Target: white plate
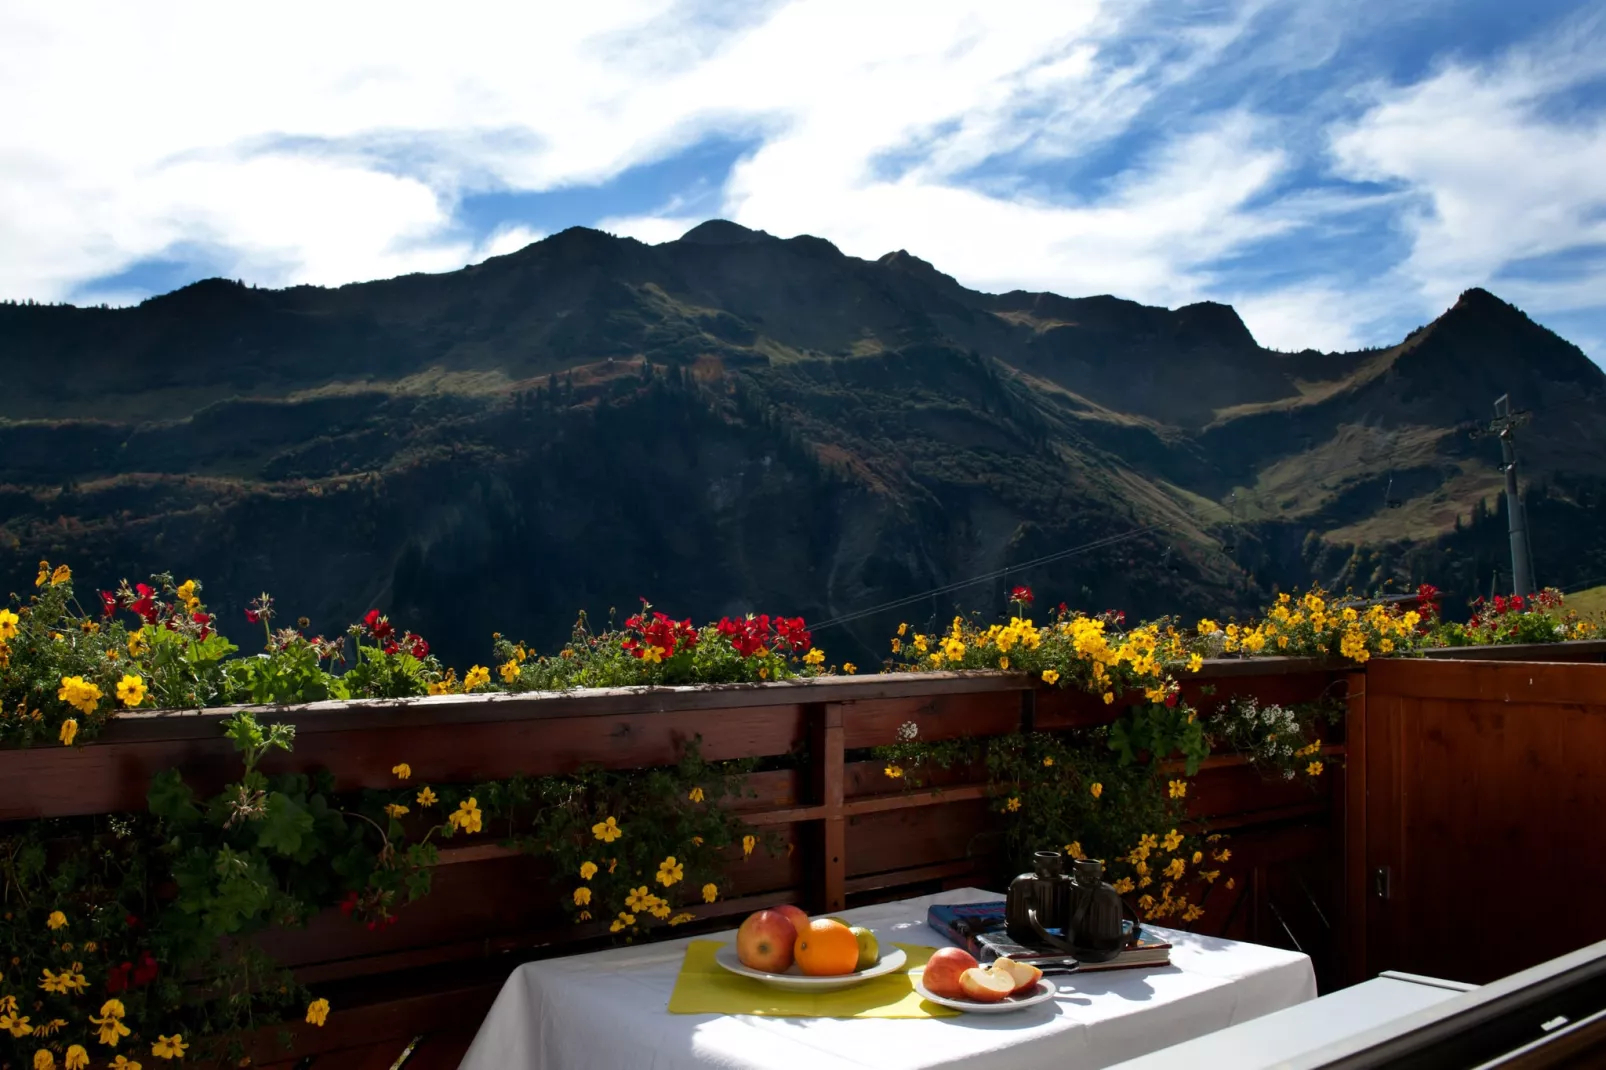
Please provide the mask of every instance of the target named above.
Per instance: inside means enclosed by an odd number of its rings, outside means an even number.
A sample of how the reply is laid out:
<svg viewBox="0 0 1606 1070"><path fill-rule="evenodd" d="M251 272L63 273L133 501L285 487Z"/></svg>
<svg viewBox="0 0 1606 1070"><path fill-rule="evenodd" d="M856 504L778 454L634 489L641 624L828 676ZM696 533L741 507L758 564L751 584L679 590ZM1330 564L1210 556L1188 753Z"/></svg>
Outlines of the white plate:
<svg viewBox="0 0 1606 1070"><path fill-rule="evenodd" d="M955 999L934 995L923 986L923 970L910 970L910 977L916 992L925 999L941 1006L969 1013L993 1014L1015 1012L1044 1002L1056 995L1056 988L1046 980L1038 980L1036 988L1018 996L1011 996L996 1003L985 1003L963 999Z"/></svg>
<svg viewBox="0 0 1606 1070"><path fill-rule="evenodd" d="M810 991L829 991L851 987L871 978L887 975L901 969L908 958L903 950L894 948L884 953L876 965L865 970L846 975L826 976L807 976L794 964L784 973L773 973L752 969L741 963L734 944L727 944L716 950L714 957L717 964L730 972L781 988Z"/></svg>

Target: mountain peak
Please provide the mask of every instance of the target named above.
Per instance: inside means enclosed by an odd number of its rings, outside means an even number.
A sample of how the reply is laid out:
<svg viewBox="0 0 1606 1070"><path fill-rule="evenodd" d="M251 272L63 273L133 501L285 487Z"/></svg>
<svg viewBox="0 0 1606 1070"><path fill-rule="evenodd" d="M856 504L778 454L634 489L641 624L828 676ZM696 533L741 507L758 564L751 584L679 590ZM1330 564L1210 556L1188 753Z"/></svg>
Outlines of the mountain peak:
<svg viewBox="0 0 1606 1070"><path fill-rule="evenodd" d="M1234 348L1257 348L1257 343L1237 312L1231 305L1210 301L1203 301L1181 307L1175 313L1178 323L1178 340L1186 344L1210 344Z"/></svg>
<svg viewBox="0 0 1606 1070"><path fill-rule="evenodd" d="M951 276L941 272L931 263L909 253L904 248L884 255L877 260L878 265L907 274L929 283L944 287L959 288L957 281Z"/></svg>
<svg viewBox="0 0 1606 1070"><path fill-rule="evenodd" d="M724 219L712 219L699 224L681 236L678 241L682 243L710 245L722 245L745 244L762 241L772 238L766 231L754 230Z"/></svg>

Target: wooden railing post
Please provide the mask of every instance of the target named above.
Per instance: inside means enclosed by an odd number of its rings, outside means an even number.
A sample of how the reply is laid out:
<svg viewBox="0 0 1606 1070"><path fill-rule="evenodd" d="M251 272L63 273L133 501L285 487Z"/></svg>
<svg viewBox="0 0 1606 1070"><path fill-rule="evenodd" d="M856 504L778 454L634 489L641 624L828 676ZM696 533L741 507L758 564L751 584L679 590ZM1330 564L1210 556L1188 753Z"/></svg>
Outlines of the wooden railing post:
<svg viewBox="0 0 1606 1070"><path fill-rule="evenodd" d="M830 913L845 909L846 858L844 798L845 794L845 749L843 723L844 704L825 703L809 707L811 775L814 801L823 809L814 834L815 887L810 890L816 912Z"/></svg>

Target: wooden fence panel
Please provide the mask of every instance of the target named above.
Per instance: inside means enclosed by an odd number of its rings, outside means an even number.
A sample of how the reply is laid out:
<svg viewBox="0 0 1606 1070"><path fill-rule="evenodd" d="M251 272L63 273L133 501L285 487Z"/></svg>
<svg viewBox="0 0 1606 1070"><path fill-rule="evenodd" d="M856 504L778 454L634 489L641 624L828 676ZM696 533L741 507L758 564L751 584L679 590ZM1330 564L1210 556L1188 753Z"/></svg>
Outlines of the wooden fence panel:
<svg viewBox="0 0 1606 1070"><path fill-rule="evenodd" d="M1364 772L1363 800L1351 804L1366 815L1358 856L1364 859L1365 878L1350 874L1348 914L1366 927L1355 941L1363 956L1354 969L1361 977L1392 968L1480 984L1606 937L1606 917L1596 907L1606 900L1606 851L1600 850L1600 815L1606 812L1606 780L1599 765L1606 750L1606 665L1447 661L1433 662L1380 661L1369 665L1366 674Z"/></svg>

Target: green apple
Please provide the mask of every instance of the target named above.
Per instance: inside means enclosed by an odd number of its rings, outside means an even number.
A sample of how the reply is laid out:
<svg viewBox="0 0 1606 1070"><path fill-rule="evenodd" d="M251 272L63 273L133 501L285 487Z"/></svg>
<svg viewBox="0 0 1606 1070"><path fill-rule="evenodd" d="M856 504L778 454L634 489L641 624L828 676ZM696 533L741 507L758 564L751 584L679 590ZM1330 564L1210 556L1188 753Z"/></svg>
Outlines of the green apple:
<svg viewBox="0 0 1606 1070"><path fill-rule="evenodd" d="M856 971L866 970L876 965L879 961L879 945L873 932L861 926L850 926L850 930L855 936L859 951L859 956L855 967Z"/></svg>

